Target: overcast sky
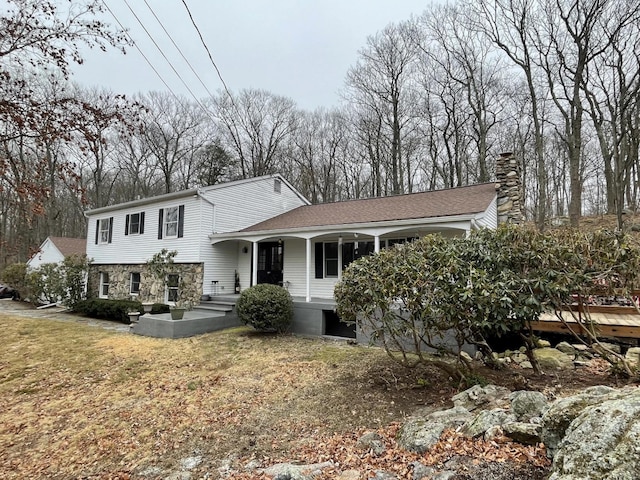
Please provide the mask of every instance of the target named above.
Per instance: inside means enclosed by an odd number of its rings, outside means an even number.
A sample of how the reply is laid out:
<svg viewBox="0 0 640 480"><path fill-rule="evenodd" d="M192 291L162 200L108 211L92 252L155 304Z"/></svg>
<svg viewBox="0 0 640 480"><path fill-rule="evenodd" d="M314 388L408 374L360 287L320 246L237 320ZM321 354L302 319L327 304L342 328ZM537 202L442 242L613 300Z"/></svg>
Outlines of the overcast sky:
<svg viewBox="0 0 640 480"><path fill-rule="evenodd" d="M312 110L318 107L332 107L339 103L339 91L343 86L347 69L356 62L358 50L365 46L367 36L373 35L390 23L409 19L411 15L420 15L430 0L185 0L229 89L236 92L244 88L257 88L292 98L301 108ZM152 13L157 16L211 92L215 94L222 85L192 25L182 0L103 0L175 93L191 96L128 7L127 2L197 98L207 97L207 93L173 45ZM118 93L130 94L167 89L138 51L132 46L124 56L112 50L105 53L93 49L85 55L85 64L76 68L75 81L85 85L103 85ZM116 20L108 13L105 19L116 25Z"/></svg>

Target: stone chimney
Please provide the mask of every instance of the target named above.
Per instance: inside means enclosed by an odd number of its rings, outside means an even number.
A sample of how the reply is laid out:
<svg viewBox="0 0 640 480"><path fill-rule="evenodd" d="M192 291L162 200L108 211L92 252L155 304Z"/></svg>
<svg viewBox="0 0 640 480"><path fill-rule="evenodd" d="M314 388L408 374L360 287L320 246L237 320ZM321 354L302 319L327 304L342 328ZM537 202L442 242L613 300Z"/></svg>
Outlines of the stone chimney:
<svg viewBox="0 0 640 480"><path fill-rule="evenodd" d="M497 159L495 168L496 176L497 204L498 224L507 223L518 224L523 222L524 218L522 212L522 202L521 167L512 152L501 153Z"/></svg>

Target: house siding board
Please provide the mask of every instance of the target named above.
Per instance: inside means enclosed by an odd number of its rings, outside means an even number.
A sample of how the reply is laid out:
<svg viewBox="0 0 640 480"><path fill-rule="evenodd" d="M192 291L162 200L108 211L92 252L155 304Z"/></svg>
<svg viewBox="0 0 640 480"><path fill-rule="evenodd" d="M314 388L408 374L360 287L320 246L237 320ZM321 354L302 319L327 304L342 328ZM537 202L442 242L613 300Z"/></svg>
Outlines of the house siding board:
<svg viewBox="0 0 640 480"><path fill-rule="evenodd" d="M292 296L304 297L306 294L306 241L302 239L285 239L284 244L283 273L283 281L289 282L288 290Z"/></svg>
<svg viewBox="0 0 640 480"><path fill-rule="evenodd" d="M301 198L284 183L282 184L281 193L274 193L274 178L260 178L254 182L241 184L234 187L206 192L205 196L216 205L216 216L215 233L222 233L238 231L305 204Z"/></svg>
<svg viewBox="0 0 640 480"><path fill-rule="evenodd" d="M39 252L38 252L27 262L28 268L33 269L39 268L42 265L48 263L58 263L64 260L64 257L58 249L49 238L43 244Z"/></svg>
<svg viewBox="0 0 640 480"><path fill-rule="evenodd" d="M251 286L251 274L252 252L252 246L251 242L241 241L237 241L238 268L238 272L240 280L240 285L242 291ZM246 253L242 252L244 247L246 247L247 251Z"/></svg>
<svg viewBox="0 0 640 480"><path fill-rule="evenodd" d="M493 229L497 228L498 221L497 212L497 197L493 199L493 200L484 213L480 218L478 218L477 222L480 227L484 227Z"/></svg>
<svg viewBox="0 0 640 480"><path fill-rule="evenodd" d="M87 243L87 254L96 264L128 264L143 263L160 250L164 248L178 251L175 261L179 263L201 263L200 242L193 240L200 237L199 200L191 196L172 200L109 212L113 217L112 242L108 244L101 244ZM156 233L158 229L159 209L181 205L185 205L184 224L184 238L166 238L158 239ZM126 216L135 213L139 213L145 211L145 233L140 235L124 235L125 229ZM94 216L90 215L88 223L88 238L95 238L96 219L104 217L99 215Z"/></svg>
<svg viewBox="0 0 640 480"><path fill-rule="evenodd" d="M220 243L214 246L209 245L207 251L203 252L204 263L207 267L204 272L203 285L203 293L211 295L215 293L227 295L234 293L234 283L235 277L234 273L236 269L238 259L237 254L237 243L233 241ZM213 281L218 282L214 292Z"/></svg>

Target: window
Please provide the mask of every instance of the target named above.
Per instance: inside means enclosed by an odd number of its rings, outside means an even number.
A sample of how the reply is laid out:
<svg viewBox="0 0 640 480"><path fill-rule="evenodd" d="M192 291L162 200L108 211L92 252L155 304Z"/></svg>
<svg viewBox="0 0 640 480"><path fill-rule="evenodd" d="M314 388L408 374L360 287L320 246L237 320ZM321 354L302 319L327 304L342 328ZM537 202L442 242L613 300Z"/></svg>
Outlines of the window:
<svg viewBox="0 0 640 480"><path fill-rule="evenodd" d="M125 235L135 235L144 233L144 228L145 212L126 215L125 230Z"/></svg>
<svg viewBox="0 0 640 480"><path fill-rule="evenodd" d="M139 272L132 272L130 276L130 293L133 295L138 295L140 291L141 276Z"/></svg>
<svg viewBox="0 0 640 480"><path fill-rule="evenodd" d="M99 298L108 298L109 292L109 274L106 272L101 272L100 275Z"/></svg>
<svg viewBox="0 0 640 480"><path fill-rule="evenodd" d="M274 192L277 193L281 193L281 183L282 183L280 179L274 179Z"/></svg>
<svg viewBox="0 0 640 480"><path fill-rule="evenodd" d="M165 210L165 222L164 231L165 237L177 237L178 223L178 207L171 207L166 209Z"/></svg>
<svg viewBox="0 0 640 480"><path fill-rule="evenodd" d="M331 277L338 277L338 252L339 246L337 242L329 242L325 243L319 242L315 244L315 278L319 279ZM374 253L375 249L374 241L356 241L354 242L346 242L342 243L342 269L346 268L350 263L364 256Z"/></svg>
<svg viewBox="0 0 640 480"><path fill-rule="evenodd" d="M100 219L96 221L96 229L95 244L109 244L112 242L113 216L108 218Z"/></svg>
<svg viewBox="0 0 640 480"><path fill-rule="evenodd" d="M336 242L324 243L325 273L325 277L338 277L338 243Z"/></svg>
<svg viewBox="0 0 640 480"><path fill-rule="evenodd" d="M175 303L178 299L179 293L179 280L180 278L178 274L169 274L167 280L167 301Z"/></svg>
<svg viewBox="0 0 640 480"><path fill-rule="evenodd" d="M173 207L169 207L159 210L158 235L158 239L167 238L183 238L184 220L184 205Z"/></svg>

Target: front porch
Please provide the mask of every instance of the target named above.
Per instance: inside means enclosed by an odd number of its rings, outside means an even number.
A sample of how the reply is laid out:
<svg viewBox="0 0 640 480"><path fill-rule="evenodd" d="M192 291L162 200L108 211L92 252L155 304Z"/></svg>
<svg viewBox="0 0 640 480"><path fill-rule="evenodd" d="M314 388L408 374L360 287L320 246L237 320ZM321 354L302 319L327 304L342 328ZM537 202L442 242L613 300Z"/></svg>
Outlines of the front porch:
<svg viewBox="0 0 640 480"><path fill-rule="evenodd" d="M160 338L183 338L230 328L242 325L236 314L235 305L240 296L238 293L229 295L217 295L186 312L182 320L172 320L170 314L152 315L148 314L141 316L137 324L132 326L133 333L145 336ZM320 337L327 336L331 337L357 339L355 325L349 326L340 322L335 312L335 303L334 299L318 298L313 298L309 302L305 297L293 296L294 310L290 333L306 336Z"/></svg>

